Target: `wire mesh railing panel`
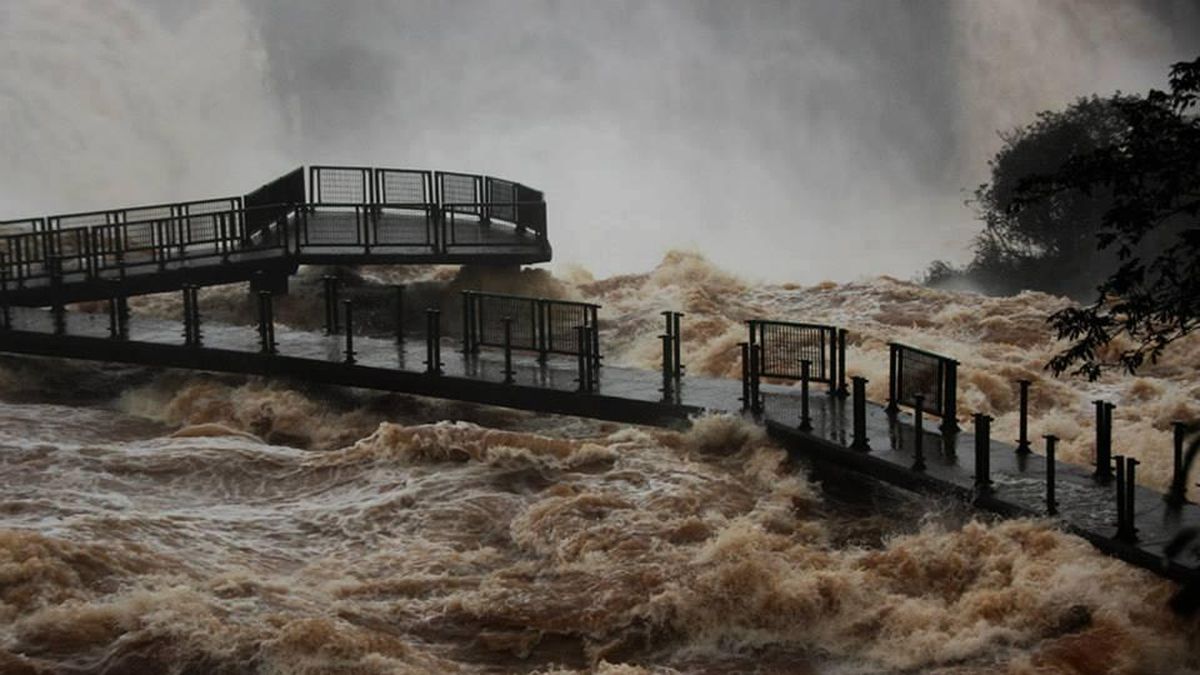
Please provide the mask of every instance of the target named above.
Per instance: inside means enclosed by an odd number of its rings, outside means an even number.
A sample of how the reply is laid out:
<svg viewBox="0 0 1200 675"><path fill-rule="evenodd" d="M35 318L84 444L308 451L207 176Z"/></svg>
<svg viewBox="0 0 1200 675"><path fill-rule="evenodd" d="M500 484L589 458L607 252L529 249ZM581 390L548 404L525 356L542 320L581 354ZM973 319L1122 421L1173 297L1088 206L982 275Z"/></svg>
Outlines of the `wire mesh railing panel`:
<svg viewBox="0 0 1200 675"><path fill-rule="evenodd" d="M49 229L55 230L77 227L88 227L113 223L119 221L119 211L99 211L93 212L72 214L54 215L46 217Z"/></svg>
<svg viewBox="0 0 1200 675"><path fill-rule="evenodd" d="M240 210L242 206L242 197L228 197L219 199L195 201L182 203L177 205L177 211L179 215L190 215L194 216ZM301 193L299 201L303 201L303 194Z"/></svg>
<svg viewBox="0 0 1200 675"><path fill-rule="evenodd" d="M0 221L0 237L37 233L45 230L45 219L41 218L31 218L27 219Z"/></svg>
<svg viewBox="0 0 1200 675"><path fill-rule="evenodd" d="M363 235L364 207L350 208L337 207L323 209L318 213L310 215L304 219L303 244L311 246L360 246L364 244Z"/></svg>
<svg viewBox="0 0 1200 675"><path fill-rule="evenodd" d="M371 181L372 169L359 167L311 167L311 180L316 204L370 204L373 200Z"/></svg>
<svg viewBox="0 0 1200 675"><path fill-rule="evenodd" d="M386 169L375 169L378 193L376 198L380 204L425 204L434 202L430 193L431 180L430 172L414 170Z"/></svg>
<svg viewBox="0 0 1200 675"><path fill-rule="evenodd" d="M170 219L176 215L176 209L175 205L168 204L165 205L138 207L123 209L119 211L121 215L119 222L139 222Z"/></svg>
<svg viewBox="0 0 1200 675"><path fill-rule="evenodd" d="M553 301L545 301L545 349L549 352L569 354L579 354L579 348L576 328L580 326L591 326L594 305Z"/></svg>
<svg viewBox="0 0 1200 675"><path fill-rule="evenodd" d="M181 223L185 236L185 243L191 245L215 242L225 237L219 227L220 219L228 216L231 212L213 212L203 214L191 215L181 218Z"/></svg>
<svg viewBox="0 0 1200 675"><path fill-rule="evenodd" d="M495 178L487 177L486 183L488 217L514 223L517 219L515 202L517 201L516 183Z"/></svg>
<svg viewBox="0 0 1200 675"><path fill-rule="evenodd" d="M522 185L516 185L517 204L516 211L516 221L519 227L533 231L543 240L546 236L546 212L543 193Z"/></svg>
<svg viewBox="0 0 1200 675"><path fill-rule="evenodd" d="M433 231L434 225L432 213L428 210L404 209L381 207L379 215L372 221L373 245L382 246L430 246L433 242Z"/></svg>
<svg viewBox="0 0 1200 675"><path fill-rule="evenodd" d="M476 303L475 314L478 343L487 346L504 347L504 318L512 318L511 331L512 347L516 349L539 350L538 327L538 300L533 298L483 294L473 294Z"/></svg>
<svg viewBox="0 0 1200 675"><path fill-rule="evenodd" d="M52 255L56 256L62 271L67 274L83 272L87 273L90 269L91 252L90 247L90 228L79 227L66 229L53 233L54 241Z"/></svg>
<svg viewBox="0 0 1200 675"><path fill-rule="evenodd" d="M936 415L943 415L943 406L944 358L914 349L898 346L897 353L897 366L896 399L899 404L916 407L916 395L922 395L924 401L923 410Z"/></svg>
<svg viewBox="0 0 1200 675"><path fill-rule="evenodd" d="M479 214L478 204L480 200L479 189L480 177L475 175L439 172L437 176L439 187L440 202L445 209L461 213Z"/></svg>
<svg viewBox="0 0 1200 675"><path fill-rule="evenodd" d="M830 382L835 377L830 356L836 339L836 328L827 326L766 321L753 321L751 330L757 330L757 342L762 345L760 371L762 376L801 379L803 360L810 363L809 380L819 382Z"/></svg>

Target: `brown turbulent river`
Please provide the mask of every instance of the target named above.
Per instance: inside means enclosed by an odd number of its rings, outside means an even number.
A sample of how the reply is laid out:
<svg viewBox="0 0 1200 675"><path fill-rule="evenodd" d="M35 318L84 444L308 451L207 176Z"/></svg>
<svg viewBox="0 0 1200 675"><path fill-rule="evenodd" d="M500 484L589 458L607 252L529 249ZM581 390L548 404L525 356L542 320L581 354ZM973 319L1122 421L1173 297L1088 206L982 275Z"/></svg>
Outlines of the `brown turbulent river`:
<svg viewBox="0 0 1200 675"><path fill-rule="evenodd" d="M684 433L394 396L89 364L5 358L0 376L0 673L438 673L444 672L1155 673L1200 672L1198 626L1163 609L1173 585L1094 552L1086 543L1039 521L989 522L954 504L937 503L835 475L813 475L744 422L719 416L702 419ZM580 269L560 275L375 269L362 273L366 284L404 280L416 286L475 287L589 299L603 304L604 343L611 362L655 366L659 309L685 311L685 357L693 374L734 375L741 319L760 316L834 322L852 329L848 370L871 378L870 397L883 399L887 339L936 349L962 361L961 407L994 414L999 437L1015 435L1013 378L1033 378L1034 431L1064 437L1060 457L1084 463L1090 447L1090 399L1104 397L1116 402L1114 444L1144 462L1138 478L1160 488L1168 481L1171 420L1200 417L1200 339L1179 345L1138 377L1113 376L1094 384L1048 378L1040 368L1054 348L1041 319L1065 300L1031 293L1005 299L939 292L889 279L811 287L754 284L725 274L694 254L672 253L651 273L596 280ZM202 293L202 308L212 319L245 320L244 289L223 287ZM280 305L281 320L302 327L319 300L303 280ZM175 316L174 297L137 300L139 314Z"/></svg>

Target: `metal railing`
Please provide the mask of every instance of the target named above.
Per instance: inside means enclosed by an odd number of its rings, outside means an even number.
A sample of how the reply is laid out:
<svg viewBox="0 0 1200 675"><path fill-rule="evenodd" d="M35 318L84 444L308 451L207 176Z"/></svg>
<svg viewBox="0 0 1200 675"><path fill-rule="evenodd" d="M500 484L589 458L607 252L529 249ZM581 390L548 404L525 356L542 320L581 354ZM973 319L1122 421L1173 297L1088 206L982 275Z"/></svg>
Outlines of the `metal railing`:
<svg viewBox="0 0 1200 675"><path fill-rule="evenodd" d="M889 343L890 352L889 371L889 391L888 412L894 414L899 411L899 406L916 407L919 399L921 410L942 418L941 430L948 431L957 430L957 361L937 354L897 343Z"/></svg>
<svg viewBox="0 0 1200 675"><path fill-rule="evenodd" d="M139 222L120 222L90 227L74 227L0 238L3 272L19 289L32 281L61 279L80 280L117 277L122 279L127 273L146 266L162 269L175 262L215 257L227 261L232 253L288 249L288 230L285 221L294 216L294 209L282 213L277 205L264 207L175 216ZM265 223L256 233L247 230L247 221ZM277 222L263 221L258 211L270 212Z"/></svg>
<svg viewBox="0 0 1200 675"><path fill-rule="evenodd" d="M810 382L819 382L828 384L831 393L846 395L845 354L846 331L829 325L763 320L748 320L747 324L749 334L748 345L759 347L757 360L751 372L758 376L799 380L804 376L803 362L809 363L807 377Z"/></svg>
<svg viewBox="0 0 1200 675"><path fill-rule="evenodd" d="M327 249L356 248L369 255L375 247L415 247L442 254L455 247L498 247L531 244L547 248L545 203L541 192L512 181L472 174L369 167L315 166L300 167L243 196L54 215L43 218L0 221L0 269L18 289L34 281L65 275L73 281L111 275L124 277L126 271L154 264L161 269L175 261L218 256L225 262L236 252L277 249L284 255L303 255L303 248ZM521 236L513 237L493 230L493 223L504 223Z"/></svg>
<svg viewBox="0 0 1200 675"><path fill-rule="evenodd" d="M463 352L474 353L482 346L505 348L506 329L505 318L511 321L508 337L511 348L538 352L541 359L550 354L581 355L576 328L583 327L588 328L591 342L588 346L587 353L598 367L601 360L598 332L598 304L469 291L463 291Z"/></svg>

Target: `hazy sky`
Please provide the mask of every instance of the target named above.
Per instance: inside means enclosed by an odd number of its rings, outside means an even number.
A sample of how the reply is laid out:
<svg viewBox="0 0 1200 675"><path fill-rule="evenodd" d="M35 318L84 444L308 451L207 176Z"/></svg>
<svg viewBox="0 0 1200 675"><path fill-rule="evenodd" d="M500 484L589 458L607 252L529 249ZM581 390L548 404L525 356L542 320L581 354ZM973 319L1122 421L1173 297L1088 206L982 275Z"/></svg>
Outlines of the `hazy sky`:
<svg viewBox="0 0 1200 675"><path fill-rule="evenodd" d="M0 179L0 211L7 217L241 193L298 164L341 163L476 171L511 178L546 190L556 263L578 262L599 274L647 270L671 247L691 248L746 276L809 282L885 273L911 277L934 257L966 258L966 245L979 227L962 203L999 145L996 131L1027 123L1038 110L1061 107L1079 95L1164 86L1168 64L1200 54L1200 4L1190 0L1140 3L1089 1L858 2L539 0L468 2L377 0L299 1L32 0L0 4L0 149L6 158Z"/></svg>

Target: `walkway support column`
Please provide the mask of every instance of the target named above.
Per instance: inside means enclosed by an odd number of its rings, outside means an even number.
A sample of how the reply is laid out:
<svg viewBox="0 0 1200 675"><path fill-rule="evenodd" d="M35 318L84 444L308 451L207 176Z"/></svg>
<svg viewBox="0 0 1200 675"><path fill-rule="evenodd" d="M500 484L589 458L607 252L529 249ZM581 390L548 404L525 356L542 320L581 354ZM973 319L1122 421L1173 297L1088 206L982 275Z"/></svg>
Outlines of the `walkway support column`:
<svg viewBox="0 0 1200 675"><path fill-rule="evenodd" d="M1176 421L1172 423L1173 429L1173 468L1171 485L1165 499L1172 508L1180 508L1186 501L1186 493L1187 489L1186 480L1186 469L1184 461L1184 445L1186 430L1185 422Z"/></svg>
<svg viewBox="0 0 1200 675"><path fill-rule="evenodd" d="M1095 479L1101 482L1108 482L1113 479L1112 466L1111 426L1112 422L1111 416L1114 405L1101 400L1093 401L1095 407L1096 423L1095 458L1095 470L1094 475Z"/></svg>
<svg viewBox="0 0 1200 675"><path fill-rule="evenodd" d="M440 310L430 307L426 311L426 338L427 346L426 373L440 375L443 371L443 364L440 357L441 337Z"/></svg>
<svg viewBox="0 0 1200 675"><path fill-rule="evenodd" d="M813 427L811 422L809 394L809 385L811 361L805 359L801 361L801 399L800 403L801 409L799 428L800 431L807 432L812 431Z"/></svg>
<svg viewBox="0 0 1200 675"><path fill-rule="evenodd" d="M912 466L912 470L922 472L926 470L926 464L924 454L923 424L924 404L924 396L921 394L915 394L913 398L915 403L914 414L914 462Z"/></svg>
<svg viewBox="0 0 1200 675"><path fill-rule="evenodd" d="M334 335L339 332L338 301L338 277L331 275L326 275L322 277L323 285L323 291L325 310L325 332L329 335Z"/></svg>
<svg viewBox="0 0 1200 675"><path fill-rule="evenodd" d="M851 448L861 451L870 451L866 428L866 398L865 389L868 379L856 375L852 380L852 441Z"/></svg>
<svg viewBox="0 0 1200 675"><path fill-rule="evenodd" d="M345 321L345 347L344 360L346 364L353 364L356 362L355 353L353 342L353 302L350 298L342 301L344 307Z"/></svg>
<svg viewBox="0 0 1200 675"><path fill-rule="evenodd" d="M975 439L974 447L975 453L975 489L980 492L986 492L991 490L992 481L990 477L990 426L992 418L986 414L978 413L973 416L974 421Z"/></svg>
<svg viewBox="0 0 1200 675"><path fill-rule="evenodd" d="M259 307L259 322L260 352L266 354L277 354L277 348L273 320L273 299L270 291L258 291Z"/></svg>
<svg viewBox="0 0 1200 675"><path fill-rule="evenodd" d="M514 381L515 370L513 369L512 354L512 328L513 320L511 316L505 316L502 320L503 324L504 340L504 382L511 385Z"/></svg>
<svg viewBox="0 0 1200 675"><path fill-rule="evenodd" d="M1047 515L1055 515L1057 512L1056 489L1056 446L1058 439L1055 435L1045 435L1044 437L1046 444L1045 452L1046 466L1046 494L1045 499Z"/></svg>
<svg viewBox="0 0 1200 675"><path fill-rule="evenodd" d="M7 254L0 252L0 312L2 312L2 326L5 331L11 329L11 316L8 293L8 273Z"/></svg>
<svg viewBox="0 0 1200 675"><path fill-rule="evenodd" d="M404 306L405 284L397 284L395 288L395 337L397 343L402 343L404 338Z"/></svg>
<svg viewBox="0 0 1200 675"><path fill-rule="evenodd" d="M1018 380L1019 390L1019 437L1016 450L1017 453L1026 455L1031 453L1030 443L1028 437L1028 397L1031 381L1026 379Z"/></svg>

